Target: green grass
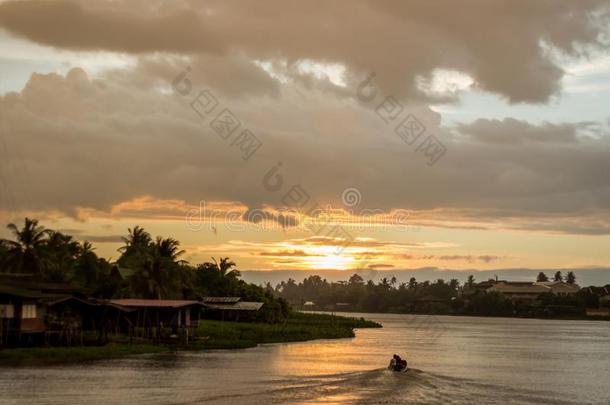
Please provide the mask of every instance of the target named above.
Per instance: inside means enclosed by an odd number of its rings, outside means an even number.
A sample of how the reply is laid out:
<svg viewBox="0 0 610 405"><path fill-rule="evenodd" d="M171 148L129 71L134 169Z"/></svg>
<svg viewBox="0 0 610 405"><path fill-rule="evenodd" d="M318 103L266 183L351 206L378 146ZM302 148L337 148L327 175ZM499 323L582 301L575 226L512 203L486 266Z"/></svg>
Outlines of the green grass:
<svg viewBox="0 0 610 405"><path fill-rule="evenodd" d="M227 348L250 347L260 343L277 343L326 339L347 338L354 337L354 328L364 328L381 327L381 325L374 322L362 319L341 317L324 314L295 313L284 322L275 324L236 322L226 322L206 320L201 322L196 335L208 337L206 341L196 343L194 347L209 348Z"/></svg>
<svg viewBox="0 0 610 405"><path fill-rule="evenodd" d="M113 343L102 346L54 347L20 348L0 350L0 365L32 365L70 363L116 358L137 354L166 352L172 350L200 350L249 348L261 343L277 343L325 339L347 338L354 337L354 328L382 327L377 323L363 319L349 318L323 314L294 313L285 322L274 324L247 322L225 322L209 320L202 321L189 345L155 345L138 342L134 344L120 343Z"/></svg>

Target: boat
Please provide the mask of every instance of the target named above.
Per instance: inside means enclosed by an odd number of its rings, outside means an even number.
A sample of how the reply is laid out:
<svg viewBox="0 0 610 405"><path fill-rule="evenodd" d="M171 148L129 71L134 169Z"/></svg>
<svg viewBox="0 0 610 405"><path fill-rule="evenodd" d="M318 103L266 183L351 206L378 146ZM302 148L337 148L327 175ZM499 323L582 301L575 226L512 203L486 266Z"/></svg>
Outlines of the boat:
<svg viewBox="0 0 610 405"><path fill-rule="evenodd" d="M402 359L398 356L394 355L387 368L395 372L404 372L408 371L407 361L403 359Z"/></svg>

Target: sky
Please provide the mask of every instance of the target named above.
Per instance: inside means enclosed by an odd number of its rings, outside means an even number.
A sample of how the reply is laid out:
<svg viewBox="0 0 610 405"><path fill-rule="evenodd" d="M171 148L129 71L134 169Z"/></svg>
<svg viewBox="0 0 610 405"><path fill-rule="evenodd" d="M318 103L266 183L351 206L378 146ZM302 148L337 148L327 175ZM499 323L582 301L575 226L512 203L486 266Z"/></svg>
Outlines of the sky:
<svg viewBox="0 0 610 405"><path fill-rule="evenodd" d="M246 270L376 270L438 268L466 271L499 269L610 268L610 4L606 1L463 1L411 1L121 1L0 1L0 221L21 223L26 216L38 218L43 225L92 242L101 256L116 260L121 236L138 224L155 235L170 236L180 240L191 264L226 255ZM10 236L3 227L0 237Z"/></svg>

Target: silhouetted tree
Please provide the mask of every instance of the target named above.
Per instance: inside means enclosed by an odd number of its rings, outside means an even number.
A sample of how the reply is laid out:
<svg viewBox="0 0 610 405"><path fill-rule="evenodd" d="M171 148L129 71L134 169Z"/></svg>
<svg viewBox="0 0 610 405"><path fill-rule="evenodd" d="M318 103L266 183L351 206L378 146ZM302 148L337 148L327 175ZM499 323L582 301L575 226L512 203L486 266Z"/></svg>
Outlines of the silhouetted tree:
<svg viewBox="0 0 610 405"><path fill-rule="evenodd" d="M8 250L7 267L13 271L24 273L42 274L44 263L45 246L47 234L44 227L40 226L38 220L25 217L24 225L21 229L13 223L8 224L7 227L12 233L15 240L4 240L4 244Z"/></svg>
<svg viewBox="0 0 610 405"><path fill-rule="evenodd" d="M576 280L576 277L573 271L569 271L567 274L566 278L566 282L569 284L575 284Z"/></svg>
<svg viewBox="0 0 610 405"><path fill-rule="evenodd" d="M539 272L539 273L537 277L537 282L547 282L548 280L548 278L544 272Z"/></svg>
<svg viewBox="0 0 610 405"><path fill-rule="evenodd" d="M554 281L559 282L563 280L562 274L561 271L557 271L554 276Z"/></svg>
<svg viewBox="0 0 610 405"><path fill-rule="evenodd" d="M46 262L43 273L46 280L57 282L64 282L70 280L74 275L74 270L76 266L77 260L80 250L80 244L71 237L58 231L46 230L47 238L44 245Z"/></svg>
<svg viewBox="0 0 610 405"><path fill-rule="evenodd" d="M348 283L348 284L352 285L356 285L360 286L364 285L364 279L358 274L354 274L349 278Z"/></svg>

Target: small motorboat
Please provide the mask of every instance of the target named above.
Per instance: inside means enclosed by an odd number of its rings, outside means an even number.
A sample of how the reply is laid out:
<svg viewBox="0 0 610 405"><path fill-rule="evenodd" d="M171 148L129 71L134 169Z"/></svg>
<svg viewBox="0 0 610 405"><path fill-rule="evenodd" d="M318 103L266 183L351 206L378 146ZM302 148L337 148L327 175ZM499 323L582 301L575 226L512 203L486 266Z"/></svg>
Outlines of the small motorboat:
<svg viewBox="0 0 610 405"><path fill-rule="evenodd" d="M403 359L399 356L395 354L391 360L389 365L388 368L389 369L395 372L405 372L408 370L407 361Z"/></svg>

